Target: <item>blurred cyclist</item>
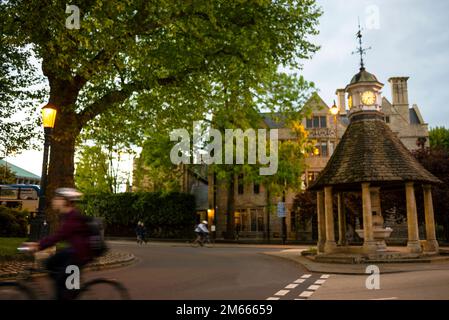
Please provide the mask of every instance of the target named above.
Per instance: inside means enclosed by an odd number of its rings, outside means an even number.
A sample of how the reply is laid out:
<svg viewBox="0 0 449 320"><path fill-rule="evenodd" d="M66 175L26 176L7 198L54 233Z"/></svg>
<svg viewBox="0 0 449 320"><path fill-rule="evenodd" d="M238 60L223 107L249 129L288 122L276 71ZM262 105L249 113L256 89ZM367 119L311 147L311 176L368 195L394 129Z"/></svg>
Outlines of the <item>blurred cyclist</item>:
<svg viewBox="0 0 449 320"><path fill-rule="evenodd" d="M209 232L207 225L209 223L205 220L198 224L197 227L195 229L195 233L197 234L197 238L195 241L199 242L202 245L206 237L208 236Z"/></svg>
<svg viewBox="0 0 449 320"><path fill-rule="evenodd" d="M66 241L70 247L57 251L57 253L46 260L46 268L50 271L49 275L53 280L55 285L56 299L72 299L72 291L67 289L65 284L67 276L66 271L67 266L71 265L75 265L80 269L93 259L89 242L89 230L85 218L75 206L75 203L80 200L82 194L75 189L69 188L60 188L55 191L55 195L52 201L52 208L60 213L62 220L59 229L52 235L41 240L39 243L31 244L31 249L38 251L53 246L60 241Z"/></svg>

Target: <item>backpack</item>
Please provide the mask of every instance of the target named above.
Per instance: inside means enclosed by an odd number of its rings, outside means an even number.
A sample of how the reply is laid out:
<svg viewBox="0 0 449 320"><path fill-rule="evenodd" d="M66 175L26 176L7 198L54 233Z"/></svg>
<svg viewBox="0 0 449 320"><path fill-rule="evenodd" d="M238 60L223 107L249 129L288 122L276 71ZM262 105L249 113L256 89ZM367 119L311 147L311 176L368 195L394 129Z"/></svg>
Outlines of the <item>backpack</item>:
<svg viewBox="0 0 449 320"><path fill-rule="evenodd" d="M109 250L104 239L104 236L103 229L104 231L102 219L94 217L89 216L85 216L85 221L87 226L88 232L90 250L94 258L99 257L105 254Z"/></svg>

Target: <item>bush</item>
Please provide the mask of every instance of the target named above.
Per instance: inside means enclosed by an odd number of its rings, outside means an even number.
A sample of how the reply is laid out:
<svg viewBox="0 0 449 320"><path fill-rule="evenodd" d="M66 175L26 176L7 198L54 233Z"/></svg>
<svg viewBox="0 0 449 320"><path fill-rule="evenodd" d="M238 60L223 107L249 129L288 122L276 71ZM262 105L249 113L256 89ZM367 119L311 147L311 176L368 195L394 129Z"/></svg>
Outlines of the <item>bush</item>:
<svg viewBox="0 0 449 320"><path fill-rule="evenodd" d="M82 208L87 215L95 216L104 218L105 226L105 234L111 236L135 236L134 229L138 221L143 221L147 229L148 236L155 238L188 238L192 237L192 231L196 220L195 205L195 199L193 195L176 192L166 193L155 192L151 193L145 193L98 194L86 195L82 204Z"/></svg>
<svg viewBox="0 0 449 320"><path fill-rule="evenodd" d="M0 237L25 237L27 234L28 216L29 212L18 210L19 209L8 208L4 206L0 206Z"/></svg>

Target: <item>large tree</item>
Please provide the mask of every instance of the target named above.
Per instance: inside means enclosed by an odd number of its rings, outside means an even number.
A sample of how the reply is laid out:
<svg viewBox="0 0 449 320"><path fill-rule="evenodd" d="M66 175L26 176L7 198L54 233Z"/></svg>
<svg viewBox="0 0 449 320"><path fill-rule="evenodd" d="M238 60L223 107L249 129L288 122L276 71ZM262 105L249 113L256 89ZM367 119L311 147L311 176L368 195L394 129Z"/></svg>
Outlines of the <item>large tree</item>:
<svg viewBox="0 0 449 320"><path fill-rule="evenodd" d="M436 127L429 130L429 137L430 147L434 150L438 149L449 150L449 129L444 127Z"/></svg>
<svg viewBox="0 0 449 320"><path fill-rule="evenodd" d="M1 1L3 38L14 46L27 48L35 54L42 67L42 71L48 82L48 102L54 105L58 111L53 136L49 166L48 189L49 194L57 187L74 185L74 158L76 137L89 122L107 111L120 114L123 103L135 104L144 95L166 97L170 102L170 94L177 90L187 93L177 107L188 111L192 108L204 108L202 96L213 94L216 85L232 85L236 83L235 79L245 79L254 86L264 80L268 72L280 65L297 68L301 59L308 58L318 48L309 42L308 35L316 33L315 29L320 12L313 0L209 1L162 0L148 2L144 0L124 1L81 0L76 2L81 12L80 29L70 29L66 27L66 1L18 0ZM163 111L167 104L154 106L147 98L146 111Z"/></svg>

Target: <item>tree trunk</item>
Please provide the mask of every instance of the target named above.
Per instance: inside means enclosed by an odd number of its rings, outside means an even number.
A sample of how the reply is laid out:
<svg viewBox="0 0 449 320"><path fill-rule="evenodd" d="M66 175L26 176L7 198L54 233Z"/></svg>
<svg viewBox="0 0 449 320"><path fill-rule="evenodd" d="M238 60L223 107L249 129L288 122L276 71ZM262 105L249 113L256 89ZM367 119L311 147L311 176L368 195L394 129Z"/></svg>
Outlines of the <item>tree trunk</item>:
<svg viewBox="0 0 449 320"><path fill-rule="evenodd" d="M52 210L50 205L56 189L63 187L74 187L74 164L75 142L81 130L75 110L75 105L79 90L65 81L50 81L51 89L49 103L53 104L58 111L51 139L48 173L46 193L46 213L50 228L51 233L56 229L59 222L57 213Z"/></svg>
<svg viewBox="0 0 449 320"><path fill-rule="evenodd" d="M230 178L228 191L227 206L227 230L226 235L227 239L234 239L235 233L235 185L234 176L232 173Z"/></svg>
<svg viewBox="0 0 449 320"><path fill-rule="evenodd" d="M270 188L267 183L266 191L267 193L267 199L266 224L266 239L269 244L271 240L271 237L270 232L271 234L270 225L271 206L271 197Z"/></svg>

